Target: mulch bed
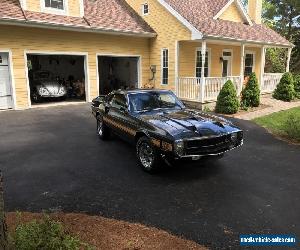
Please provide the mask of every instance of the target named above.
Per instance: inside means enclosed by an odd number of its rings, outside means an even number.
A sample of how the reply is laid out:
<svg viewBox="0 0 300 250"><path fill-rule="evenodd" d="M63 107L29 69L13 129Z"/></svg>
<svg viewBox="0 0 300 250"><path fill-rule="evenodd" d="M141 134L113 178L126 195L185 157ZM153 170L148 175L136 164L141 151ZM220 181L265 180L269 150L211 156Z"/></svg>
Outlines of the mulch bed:
<svg viewBox="0 0 300 250"><path fill-rule="evenodd" d="M261 105L258 107L254 107L247 109L249 110L244 110L240 109L236 114L230 115L224 115L226 116L235 118L235 117L237 118L242 115L245 114L258 111L263 110L267 108L270 108L271 106L263 104L259 104Z"/></svg>
<svg viewBox="0 0 300 250"><path fill-rule="evenodd" d="M178 237L172 235L167 232L151 227L147 227L143 225L110 219L99 216L90 216L83 214L74 214L54 213L49 215L51 219L62 223L66 231L70 234L78 237L81 241L89 244L93 246L97 249L122 249L135 250L146 249L179 250L192 249L203 250L208 248L201 246L194 242ZM17 225L17 213L6 213L6 221L10 232L14 231ZM21 214L21 223L25 223L35 219L38 220L43 218L44 214L30 213L25 212Z"/></svg>

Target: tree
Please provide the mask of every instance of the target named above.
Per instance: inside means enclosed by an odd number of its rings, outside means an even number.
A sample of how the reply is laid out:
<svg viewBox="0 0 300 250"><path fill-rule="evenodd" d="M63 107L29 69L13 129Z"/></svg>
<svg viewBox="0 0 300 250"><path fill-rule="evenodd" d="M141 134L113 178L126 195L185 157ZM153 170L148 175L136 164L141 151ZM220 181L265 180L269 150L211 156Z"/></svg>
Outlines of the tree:
<svg viewBox="0 0 300 250"><path fill-rule="evenodd" d="M239 109L239 101L237 97L237 93L235 88L231 80L230 80L228 81L227 81L221 90L218 96L216 106L216 111L217 113L230 114L236 114Z"/></svg>
<svg viewBox="0 0 300 250"><path fill-rule="evenodd" d="M288 102L293 100L294 99L296 94L295 91L294 86L294 82L293 75L290 73L285 73L277 86L273 95L274 98L279 100L288 101Z"/></svg>
<svg viewBox="0 0 300 250"><path fill-rule="evenodd" d="M291 61L291 72L300 72L300 0L264 0L263 7L263 20L265 24L279 33L283 36L288 40L296 45L293 51ZM274 62L278 66L278 57L286 58L287 52L286 50L282 50L281 52L277 51L278 52L277 56L273 56L270 54L267 57L267 65ZM286 59L280 64L282 65L286 65ZM271 59L277 59L274 61ZM271 53L273 52L266 52Z"/></svg>
<svg viewBox="0 0 300 250"><path fill-rule="evenodd" d="M241 94L242 96L242 102L241 100L242 107L248 108L249 107L258 107L260 103L260 90L257 78L255 73L252 73L250 76L249 80L246 85Z"/></svg>

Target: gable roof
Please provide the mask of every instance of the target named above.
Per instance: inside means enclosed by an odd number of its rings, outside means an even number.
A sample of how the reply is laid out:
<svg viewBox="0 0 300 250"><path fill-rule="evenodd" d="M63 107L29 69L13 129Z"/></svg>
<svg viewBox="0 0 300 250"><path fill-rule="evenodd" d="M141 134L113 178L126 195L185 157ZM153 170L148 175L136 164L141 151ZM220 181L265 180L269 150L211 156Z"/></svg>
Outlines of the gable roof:
<svg viewBox="0 0 300 250"><path fill-rule="evenodd" d="M246 11L239 0L229 0L226 5L212 18L215 19L215 20L222 16L229 8L231 6L234 4L237 8L240 13L240 14L249 25L252 26L253 24L251 20L251 19Z"/></svg>
<svg viewBox="0 0 300 250"><path fill-rule="evenodd" d="M201 32L204 38L210 38L223 39L235 41L239 41L284 46L293 46L289 41L271 29L262 24L257 24L253 22L253 26L246 24L218 19L214 19L214 18L230 0L160 0L165 2L168 5L200 32Z"/></svg>
<svg viewBox="0 0 300 250"><path fill-rule="evenodd" d="M153 37L156 35L154 30L123 0L84 0L84 4L85 8L84 13L84 17L75 17L23 10L20 5L19 0L1 0L0 11L0 21L12 22L16 24L28 25L40 27L56 28L95 32L116 33L121 33L129 35L134 35L148 37Z"/></svg>

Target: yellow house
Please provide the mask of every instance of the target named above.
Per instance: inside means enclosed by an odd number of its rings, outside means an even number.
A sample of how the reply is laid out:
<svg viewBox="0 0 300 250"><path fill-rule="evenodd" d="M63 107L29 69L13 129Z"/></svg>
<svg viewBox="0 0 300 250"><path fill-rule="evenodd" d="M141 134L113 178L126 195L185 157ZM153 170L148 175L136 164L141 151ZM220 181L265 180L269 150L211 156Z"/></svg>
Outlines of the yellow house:
<svg viewBox="0 0 300 250"><path fill-rule="evenodd" d="M245 76L252 72L257 73L263 93L273 91L282 74L264 74L265 49L269 47L279 47L288 49L287 72L289 68L289 59L293 45L278 34L261 23L262 0L249 0L247 11L238 0L199 0L195 1L179 0L1 0L0 15L0 109L26 109L36 105L34 97L36 80L41 73L46 72L59 83L67 86L69 101L90 101L99 94L105 94L116 88L141 87L153 87L173 90L180 98L203 103L215 100L223 84L229 79L235 83L237 90L241 91Z"/></svg>

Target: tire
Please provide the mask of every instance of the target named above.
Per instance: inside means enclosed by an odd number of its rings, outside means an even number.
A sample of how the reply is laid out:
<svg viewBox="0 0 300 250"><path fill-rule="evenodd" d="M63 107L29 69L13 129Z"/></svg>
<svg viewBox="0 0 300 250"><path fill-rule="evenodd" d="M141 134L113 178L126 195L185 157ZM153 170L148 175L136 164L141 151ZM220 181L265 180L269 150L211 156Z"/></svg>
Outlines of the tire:
<svg viewBox="0 0 300 250"><path fill-rule="evenodd" d="M31 98L33 102L37 103L41 102L41 97L38 93L36 89L32 94L32 97Z"/></svg>
<svg viewBox="0 0 300 250"><path fill-rule="evenodd" d="M139 138L139 139L136 144L136 153L140 167L146 172L151 173L151 174L156 173L160 170L161 166L163 163L160 155L157 149L153 147L150 141L146 136Z"/></svg>
<svg viewBox="0 0 300 250"><path fill-rule="evenodd" d="M110 137L110 130L107 126L103 121L103 118L99 116L97 116L97 134L100 139L104 140L108 140Z"/></svg>

